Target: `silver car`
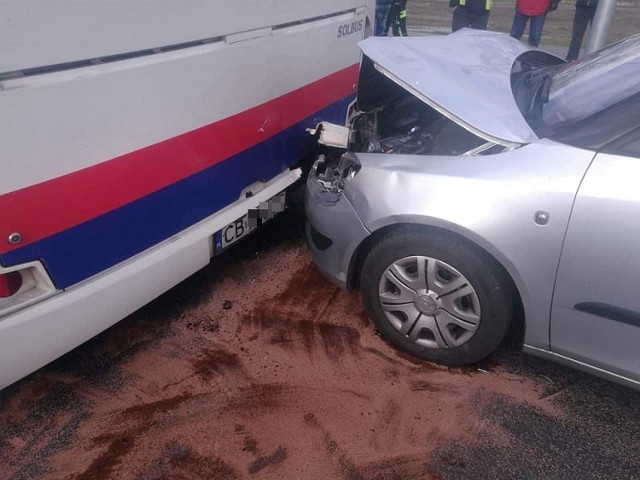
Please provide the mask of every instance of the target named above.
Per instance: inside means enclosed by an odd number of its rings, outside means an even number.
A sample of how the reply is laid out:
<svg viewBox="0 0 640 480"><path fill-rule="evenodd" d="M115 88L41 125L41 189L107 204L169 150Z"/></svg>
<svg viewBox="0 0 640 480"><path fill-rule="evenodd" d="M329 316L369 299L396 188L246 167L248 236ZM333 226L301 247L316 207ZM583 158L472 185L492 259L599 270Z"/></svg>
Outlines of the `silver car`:
<svg viewBox="0 0 640 480"><path fill-rule="evenodd" d="M487 356L502 342L514 318L525 317L524 351L564 363L636 388L640 385L640 36L632 37L571 64L498 33L464 30L445 36L390 39L373 37L361 43L363 57L357 99L346 126L322 125L315 132L322 151L306 182L307 240L318 267L340 288L360 288L366 311L380 332L394 345L418 357L450 365L470 364Z"/></svg>

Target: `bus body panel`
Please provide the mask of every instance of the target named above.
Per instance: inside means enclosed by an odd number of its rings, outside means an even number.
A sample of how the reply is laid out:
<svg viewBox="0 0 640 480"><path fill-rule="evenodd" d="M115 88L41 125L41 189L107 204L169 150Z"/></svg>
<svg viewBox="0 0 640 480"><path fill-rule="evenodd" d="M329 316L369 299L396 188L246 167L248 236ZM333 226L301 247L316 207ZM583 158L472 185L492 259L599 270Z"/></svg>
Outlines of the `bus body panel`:
<svg viewBox="0 0 640 480"><path fill-rule="evenodd" d="M0 182L0 195L79 170L203 127L248 110L311 84L359 62L358 34L337 38L337 29L350 19L364 17L351 14L285 29L260 38L228 45L224 42L109 64L0 82L0 146L11 154L3 162L3 178ZM309 116L298 111L283 112L279 104L265 125L245 127L255 136L261 127L260 138L254 138L254 143L274 135L287 120L301 120ZM334 90L341 87L328 80L317 102L325 107L335 99ZM303 104L286 106L299 111ZM280 119L286 113L291 119ZM351 82L348 93L353 93Z"/></svg>
<svg viewBox="0 0 640 480"><path fill-rule="evenodd" d="M266 184L263 189L252 198L239 200L222 211L155 247L106 272L71 288L47 300L0 320L0 390L62 355L121 320L209 263L211 250L211 232L216 231L243 214L249 208L255 208L259 203L280 192L299 177L299 172L294 171L283 173Z"/></svg>
<svg viewBox="0 0 640 480"><path fill-rule="evenodd" d="M285 25L362 7L366 0L325 0L318 2L295 0L243 0L223 1L201 0L161 0L150 2L124 0L90 1L0 0L1 23L0 34L0 72L11 71L107 56L219 37L268 27Z"/></svg>
<svg viewBox="0 0 640 480"><path fill-rule="evenodd" d="M187 55L171 54L169 60L140 65L137 59L112 70L85 73L76 77L66 72L54 73L49 81L12 88L13 82L0 94L0 111L12 112L0 130L0 145L5 145L11 153L3 163L6 174L0 182L0 208L4 213L0 238L19 231L24 241L16 245L0 242L0 261L5 267L40 258L44 263L58 288L67 288L161 241L236 200L244 187L259 180L268 180L300 159L305 129L321 119L342 121L357 73L357 36L338 38L337 31L347 20L363 21L364 14L350 14L291 27L260 38L233 44L209 45ZM329 57L318 65L318 57Z"/></svg>
<svg viewBox="0 0 640 480"><path fill-rule="evenodd" d="M4 315L0 297L0 363L5 366L0 373L0 389L40 367L112 325L210 262L213 234L294 183L300 174L293 168L307 147L305 129L322 121L343 122L354 93L360 55L357 42L363 38L373 9L370 0L329 0L323 3L288 0L221 2L187 1L134 4L120 0L109 2L28 2L0 0L0 143L2 174L0 178L0 274L37 262L52 288L48 298ZM125 57L46 69L38 67L200 40L207 41ZM250 185L253 196L244 195Z"/></svg>

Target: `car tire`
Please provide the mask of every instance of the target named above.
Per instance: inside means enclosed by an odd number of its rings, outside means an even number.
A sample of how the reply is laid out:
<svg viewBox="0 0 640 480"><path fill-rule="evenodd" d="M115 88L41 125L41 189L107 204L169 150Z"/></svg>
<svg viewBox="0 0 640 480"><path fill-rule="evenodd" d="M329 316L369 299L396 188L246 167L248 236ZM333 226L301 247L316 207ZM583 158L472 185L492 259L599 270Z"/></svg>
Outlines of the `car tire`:
<svg viewBox="0 0 640 480"><path fill-rule="evenodd" d="M453 235L416 228L399 228L387 234L372 246L363 262L360 285L363 302L367 313L381 334L394 346L420 358L452 366L468 365L485 358L495 350L504 338L509 328L513 310L513 293L510 282L491 256L479 248Z"/></svg>

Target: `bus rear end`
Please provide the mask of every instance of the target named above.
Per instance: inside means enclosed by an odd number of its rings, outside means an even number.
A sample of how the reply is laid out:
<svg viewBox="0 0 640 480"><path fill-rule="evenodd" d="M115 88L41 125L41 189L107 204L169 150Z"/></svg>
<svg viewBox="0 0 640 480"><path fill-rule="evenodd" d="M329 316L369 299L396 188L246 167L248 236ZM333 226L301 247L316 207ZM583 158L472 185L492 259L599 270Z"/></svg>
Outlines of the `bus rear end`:
<svg viewBox="0 0 640 480"><path fill-rule="evenodd" d="M58 2L5 0L1 10L0 56L0 248L0 389L37 369L112 325L204 266L214 252L241 237L232 226L244 221L248 212L282 198L282 193L300 177L296 166L305 148L305 130L321 121L344 122L347 107L353 98L359 60L358 42L366 34L372 9L362 0L302 2L298 0L213 2L190 1L157 4L117 1Z"/></svg>

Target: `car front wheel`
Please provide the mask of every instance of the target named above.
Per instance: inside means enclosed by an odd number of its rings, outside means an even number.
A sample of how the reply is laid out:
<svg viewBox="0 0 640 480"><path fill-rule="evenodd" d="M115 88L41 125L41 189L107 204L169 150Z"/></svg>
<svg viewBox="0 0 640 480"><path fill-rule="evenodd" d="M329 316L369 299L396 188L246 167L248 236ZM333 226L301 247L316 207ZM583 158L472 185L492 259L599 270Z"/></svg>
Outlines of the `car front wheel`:
<svg viewBox="0 0 640 480"><path fill-rule="evenodd" d="M509 327L513 308L513 297L509 283L492 258L483 251L451 235L416 229L402 229L389 233L372 247L364 261L361 274L361 291L366 311L382 335L395 346L417 357L449 365L463 365L477 362L492 353L504 338Z"/></svg>

